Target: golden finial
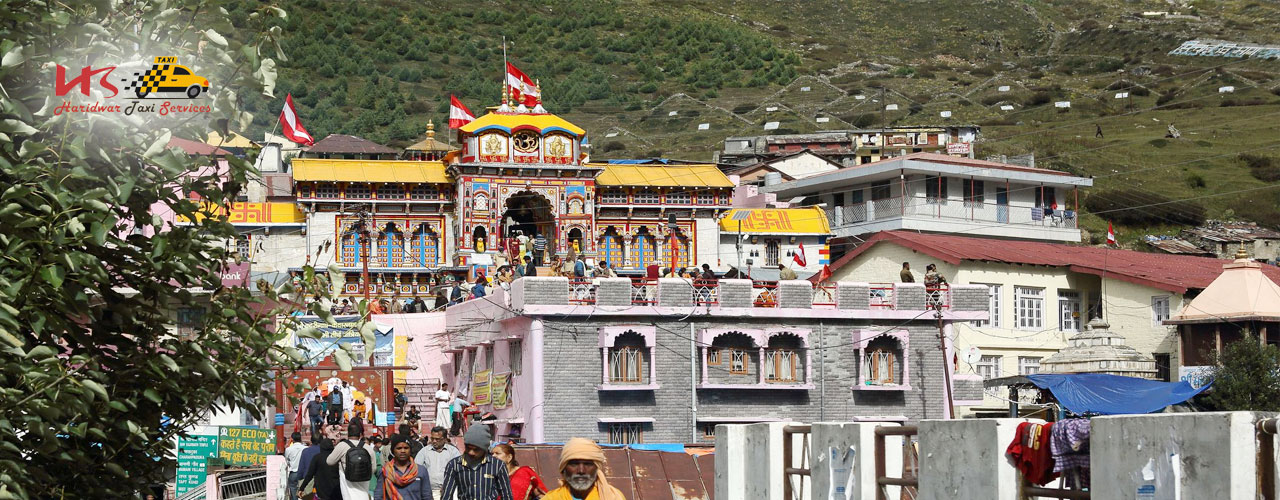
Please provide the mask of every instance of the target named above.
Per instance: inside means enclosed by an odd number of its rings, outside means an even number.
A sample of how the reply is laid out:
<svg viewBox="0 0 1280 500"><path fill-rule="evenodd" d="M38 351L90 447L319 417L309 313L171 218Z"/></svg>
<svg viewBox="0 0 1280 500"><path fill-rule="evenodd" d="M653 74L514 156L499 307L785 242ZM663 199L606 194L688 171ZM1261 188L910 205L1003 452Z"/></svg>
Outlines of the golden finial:
<svg viewBox="0 0 1280 500"><path fill-rule="evenodd" d="M536 104L542 104L541 95L540 79L535 80L536 97Z"/></svg>
<svg viewBox="0 0 1280 500"><path fill-rule="evenodd" d="M427 139L434 139L435 131L433 121L429 119L426 132Z"/></svg>
<svg viewBox="0 0 1280 500"><path fill-rule="evenodd" d="M1235 260L1246 260L1250 257L1244 246L1244 241L1242 240L1235 255Z"/></svg>
<svg viewBox="0 0 1280 500"><path fill-rule="evenodd" d="M508 105L508 92L509 88L504 82L503 89L501 97L501 102L504 107Z"/></svg>

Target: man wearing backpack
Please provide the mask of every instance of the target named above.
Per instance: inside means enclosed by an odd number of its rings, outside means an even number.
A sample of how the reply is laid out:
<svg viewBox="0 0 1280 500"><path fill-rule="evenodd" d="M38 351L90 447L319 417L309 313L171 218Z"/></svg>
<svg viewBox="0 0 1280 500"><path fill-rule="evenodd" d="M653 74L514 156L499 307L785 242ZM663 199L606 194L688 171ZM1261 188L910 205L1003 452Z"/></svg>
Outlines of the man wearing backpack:
<svg viewBox="0 0 1280 500"><path fill-rule="evenodd" d="M358 423L353 423L348 426L347 438L339 442L328 456L326 462L329 466L338 465L340 476L340 487L342 500L371 500L369 482L372 478L375 461L374 456L377 451L362 437L363 429ZM351 440L358 439L357 443Z"/></svg>

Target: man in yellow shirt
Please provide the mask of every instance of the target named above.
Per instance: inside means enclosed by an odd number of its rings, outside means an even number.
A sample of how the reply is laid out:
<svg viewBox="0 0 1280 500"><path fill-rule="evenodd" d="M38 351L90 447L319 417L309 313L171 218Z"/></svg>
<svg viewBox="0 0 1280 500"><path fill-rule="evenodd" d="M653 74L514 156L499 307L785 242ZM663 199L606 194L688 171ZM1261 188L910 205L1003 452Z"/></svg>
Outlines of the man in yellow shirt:
<svg viewBox="0 0 1280 500"><path fill-rule="evenodd" d="M573 438L564 445L561 455L559 465L564 485L548 493L542 500L625 500L624 495L616 488L609 485L604 472L605 458L602 450L595 442L582 438Z"/></svg>

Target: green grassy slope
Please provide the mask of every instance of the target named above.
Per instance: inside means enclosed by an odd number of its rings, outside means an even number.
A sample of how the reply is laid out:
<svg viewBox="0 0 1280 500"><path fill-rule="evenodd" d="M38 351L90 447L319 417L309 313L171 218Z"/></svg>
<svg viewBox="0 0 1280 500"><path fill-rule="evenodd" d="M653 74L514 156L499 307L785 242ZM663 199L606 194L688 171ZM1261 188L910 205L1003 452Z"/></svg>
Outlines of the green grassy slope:
<svg viewBox="0 0 1280 500"><path fill-rule="evenodd" d="M428 119L445 122L450 92L476 110L498 102L503 36L507 36L509 59L541 81L549 108L589 130L597 157L663 156L707 160L726 135L761 134L764 122L779 121L779 133L868 126L940 123L983 124L986 141L978 146L978 155L1036 153L1039 165L1098 177L1090 194L1139 205L1154 200L1199 197L1188 205L1161 205L1143 210L1120 233L1130 239L1146 231L1173 230L1182 215L1241 216L1272 225L1280 222L1280 189L1233 193L1267 185L1275 176L1236 157L1241 152L1280 158L1274 124L1280 111L1280 61L1243 61L1165 55L1183 41L1199 37L1280 45L1280 34L1265 19L1280 19L1280 3L1256 1L1191 1L1173 8L1165 0L905 0L901 2L724 0L557 1L540 3L375 1L359 3L285 0L288 62L283 62L277 100L249 97L245 104L256 114L254 136L269 128L284 94L291 91L312 134L350 133L402 147L420 137ZM1197 17L1185 19L1144 18L1136 12L1175 11ZM245 19L253 4L243 0L228 5L234 19ZM1184 133L1182 140L1161 140L1170 120ZM1120 213L1084 219L1087 228L1095 229ZM1054 109L1053 101L1071 100L1071 110ZM1117 90L1130 90L1133 100L1113 99ZM1094 139L1094 125L1102 125L1106 138ZM1238 88L1234 94L1217 94L1225 84ZM898 111L881 112L883 104L898 104Z"/></svg>

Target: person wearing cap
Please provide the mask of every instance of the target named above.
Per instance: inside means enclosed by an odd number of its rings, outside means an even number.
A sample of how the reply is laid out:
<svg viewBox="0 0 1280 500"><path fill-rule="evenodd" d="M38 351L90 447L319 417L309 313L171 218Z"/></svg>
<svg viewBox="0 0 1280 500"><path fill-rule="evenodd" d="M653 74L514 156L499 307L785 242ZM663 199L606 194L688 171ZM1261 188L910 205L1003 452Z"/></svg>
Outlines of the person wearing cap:
<svg viewBox="0 0 1280 500"><path fill-rule="evenodd" d="M464 437L465 450L462 455L451 460L445 467L443 487L441 495L442 499L453 499L456 493L457 500L513 500L506 464L498 459L489 456L488 450L492 440L489 427L485 425L475 425L468 429Z"/></svg>
<svg viewBox="0 0 1280 500"><path fill-rule="evenodd" d="M402 434L395 434L391 438L392 459L381 466L375 471L375 483L374 500L434 500L428 474L412 459L410 437Z"/></svg>
<svg viewBox="0 0 1280 500"><path fill-rule="evenodd" d="M572 438L563 447L558 467L563 477L563 486L551 491L541 500L625 500L623 494L616 488L608 484L604 469L606 462L602 449L593 441L583 438Z"/></svg>

